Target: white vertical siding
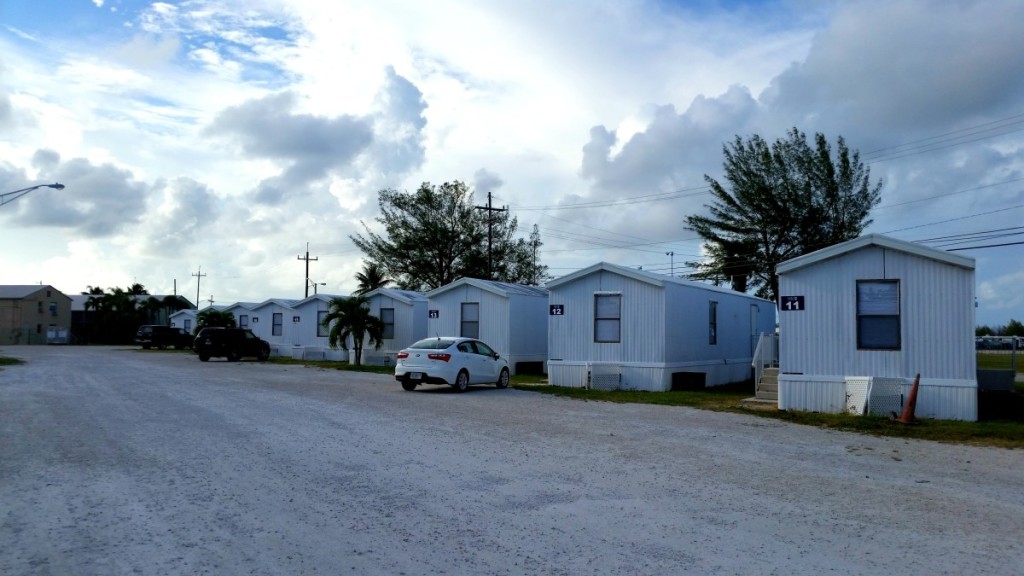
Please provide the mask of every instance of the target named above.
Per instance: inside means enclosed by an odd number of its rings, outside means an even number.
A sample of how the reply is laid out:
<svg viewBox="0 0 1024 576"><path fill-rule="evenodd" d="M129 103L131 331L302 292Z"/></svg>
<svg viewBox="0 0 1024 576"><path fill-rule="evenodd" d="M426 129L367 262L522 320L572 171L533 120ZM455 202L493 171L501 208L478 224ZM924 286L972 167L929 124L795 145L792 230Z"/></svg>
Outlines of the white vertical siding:
<svg viewBox="0 0 1024 576"><path fill-rule="evenodd" d="M510 351L508 359L512 374L518 373L518 364L524 362L539 363L544 367L548 358L547 348L548 336L548 299L546 295L512 294L509 301L509 327Z"/></svg>
<svg viewBox="0 0 1024 576"><path fill-rule="evenodd" d="M548 353L552 360L602 362L663 362L665 357L665 326L666 322L664 289L660 286L626 277L607 271L599 271L575 281L552 288L549 294L550 304L564 304L564 315L549 317ZM619 343L599 343L594 341L594 295L599 292L621 292L621 337Z"/></svg>
<svg viewBox="0 0 1024 576"><path fill-rule="evenodd" d="M329 348L329 340L328 336L317 337L318 312L329 310L329 297L317 298L310 297L296 305L292 313L285 316L284 323L290 325L290 338L292 346L302 346L306 348L317 348L324 349ZM299 322L293 322L294 315L299 317Z"/></svg>
<svg viewBox="0 0 1024 576"><path fill-rule="evenodd" d="M259 321L254 327L254 333L261 338L266 340L271 344L272 348L276 346L282 346L288 342L287 328L286 319L289 320L288 315L291 311L291 307L284 307L277 304L270 304L259 308L258 313ZM274 314L281 314L281 332L278 336L273 333L274 323Z"/></svg>
<svg viewBox="0 0 1024 576"><path fill-rule="evenodd" d="M697 286L670 284L666 286L667 318L667 362L683 362L701 360L737 361L749 364L756 342L752 335L775 332L775 304L739 293L703 289ZM715 345L710 343L710 302L717 302L717 337ZM757 314L753 319L751 306L756 306Z"/></svg>
<svg viewBox="0 0 1024 576"><path fill-rule="evenodd" d="M974 380L976 370L973 337L974 314L973 309L974 287L972 271L917 256L878 247L869 247L814 265L798 269L780 276L780 294L786 296L804 295L805 311L780 311L780 367L783 372L810 374L837 374L910 378L917 372L930 377ZM856 313L856 280L895 279L900 281L901 350L895 351L857 350Z"/></svg>
<svg viewBox="0 0 1024 576"><path fill-rule="evenodd" d="M780 364L779 407L829 412L838 396L835 380L844 376L901 378L909 382L918 372L922 376L917 414L923 417L969 420L977 419L976 358L974 347L974 274L972 269L907 251L876 245L869 245L788 271L780 275L780 296L804 296L805 309L801 311L780 310ZM857 280L899 280L901 349L892 351L857 350Z"/></svg>
<svg viewBox="0 0 1024 576"><path fill-rule="evenodd" d="M479 303L479 338L508 360L511 369L514 374L518 362L545 362L547 358L547 296L543 289L480 280L464 279L429 293L426 309L437 312L437 318L427 318L427 335L457 336L461 334L461 312L463 303Z"/></svg>
<svg viewBox="0 0 1024 576"><path fill-rule="evenodd" d="M780 409L830 413L840 413L846 411L847 389L847 378L842 376L779 374L778 405ZM930 379L921 378L914 413L916 417L971 421L977 421L977 388L973 381ZM908 401L912 386L912 379L903 378L901 391L904 402Z"/></svg>
<svg viewBox="0 0 1024 576"><path fill-rule="evenodd" d="M394 362L394 356L401 350L426 336L426 298L398 298L385 292L380 292L369 297L368 302L370 313L379 318L381 314L381 309L390 308L394 310L394 338L384 340L379 350L369 343L369 338L364 339L363 350L364 362L368 364L389 364Z"/></svg>
<svg viewBox="0 0 1024 576"><path fill-rule="evenodd" d="M778 383L778 407L782 410L797 410L828 413L839 413L845 411L846 403L846 389L845 378L841 376L809 376L789 375L780 373Z"/></svg>
<svg viewBox="0 0 1024 576"><path fill-rule="evenodd" d="M564 315L548 317L549 380L552 384L572 386L581 380L579 364L590 362L619 364L622 368L622 387L627 388L661 391L670 389L673 372L703 372L708 386L747 380L750 376L750 360L752 356L751 334L753 330L774 331L774 304L737 293L666 279L662 285L607 270L597 270L592 273L549 287L549 304L564 306ZM621 293L621 343L594 343L594 298L596 293ZM710 344L709 301L717 302L717 344ZM751 304L758 305L758 315L751 321Z"/></svg>
<svg viewBox="0 0 1024 576"><path fill-rule="evenodd" d="M511 345L509 328L510 322L510 306L508 297L498 295L475 286L464 284L442 293L429 297L428 308L439 312L439 317L428 319L428 335L459 336L461 328L461 303L479 303L479 337L502 355L508 357Z"/></svg>

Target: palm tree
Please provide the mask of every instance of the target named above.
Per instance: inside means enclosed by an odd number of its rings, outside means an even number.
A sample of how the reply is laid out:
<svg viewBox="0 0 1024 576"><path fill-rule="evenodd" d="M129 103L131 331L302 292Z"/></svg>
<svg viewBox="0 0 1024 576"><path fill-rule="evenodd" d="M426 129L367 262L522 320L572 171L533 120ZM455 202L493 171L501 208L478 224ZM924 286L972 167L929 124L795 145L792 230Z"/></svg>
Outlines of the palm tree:
<svg viewBox="0 0 1024 576"><path fill-rule="evenodd" d="M375 289L384 287L392 281L386 277L386 271L379 263L371 261L366 261L361 272L357 273L356 278L358 282L358 287L354 294L360 295L365 294Z"/></svg>
<svg viewBox="0 0 1024 576"><path fill-rule="evenodd" d="M231 312L219 310L209 307L197 313L194 333L197 334L202 328L209 327L225 327L232 328L236 327L236 321L234 316Z"/></svg>
<svg viewBox="0 0 1024 576"><path fill-rule="evenodd" d="M351 336L353 343L355 364L360 366L364 339L368 338L370 343L378 350L383 343L384 324L379 318L370 314L367 298L361 294L350 298L333 298L329 304L329 311L323 320L322 325L330 328L329 337L329 345L333 348L340 348L347 351L347 339Z"/></svg>
<svg viewBox="0 0 1024 576"><path fill-rule="evenodd" d="M161 311L163 311L163 306L160 300L155 297L151 296L139 304L140 311L145 317L147 323L152 324L160 323Z"/></svg>

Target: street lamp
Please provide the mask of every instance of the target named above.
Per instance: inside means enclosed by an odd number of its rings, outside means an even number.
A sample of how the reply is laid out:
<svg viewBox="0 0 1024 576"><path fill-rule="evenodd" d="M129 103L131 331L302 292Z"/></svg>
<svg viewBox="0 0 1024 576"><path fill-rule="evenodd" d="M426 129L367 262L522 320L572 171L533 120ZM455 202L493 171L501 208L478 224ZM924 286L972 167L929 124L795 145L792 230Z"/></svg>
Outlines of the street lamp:
<svg viewBox="0 0 1024 576"><path fill-rule="evenodd" d="M62 190L65 186L59 183L52 184L41 184L6 193L0 194L0 206L4 205L27 194L32 191L42 187L49 187L58 190Z"/></svg>
<svg viewBox="0 0 1024 576"><path fill-rule="evenodd" d="M314 295L318 294L317 293L317 287L320 286L326 286L325 282L318 283L312 280L308 280L309 284L307 284L307 289L310 285L314 288Z"/></svg>

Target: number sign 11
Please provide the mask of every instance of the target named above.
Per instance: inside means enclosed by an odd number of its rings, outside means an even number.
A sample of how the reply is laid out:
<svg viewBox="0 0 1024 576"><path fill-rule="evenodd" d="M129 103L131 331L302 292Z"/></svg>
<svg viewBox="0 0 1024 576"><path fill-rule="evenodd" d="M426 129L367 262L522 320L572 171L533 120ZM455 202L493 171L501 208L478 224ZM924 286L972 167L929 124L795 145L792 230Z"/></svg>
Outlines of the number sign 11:
<svg viewBox="0 0 1024 576"><path fill-rule="evenodd" d="M801 311L805 309L804 302L804 296L782 296L780 299L780 311Z"/></svg>

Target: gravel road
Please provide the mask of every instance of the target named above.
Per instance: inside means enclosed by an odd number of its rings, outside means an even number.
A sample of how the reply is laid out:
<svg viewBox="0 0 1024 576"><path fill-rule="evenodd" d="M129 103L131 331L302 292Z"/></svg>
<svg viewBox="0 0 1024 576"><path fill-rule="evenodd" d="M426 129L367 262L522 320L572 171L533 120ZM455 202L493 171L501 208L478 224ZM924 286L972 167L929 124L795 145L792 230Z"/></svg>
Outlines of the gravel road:
<svg viewBox="0 0 1024 576"><path fill-rule="evenodd" d="M0 574L567 574L882 574L1017 575L1024 569L1024 451L875 438L781 423L750 416L667 407L575 401L511 389L478 388L461 395L441 386L406 392L389 376L250 362L200 362L191 354L116 347L0 347L0 355L24 358L27 364L0 369Z"/></svg>

